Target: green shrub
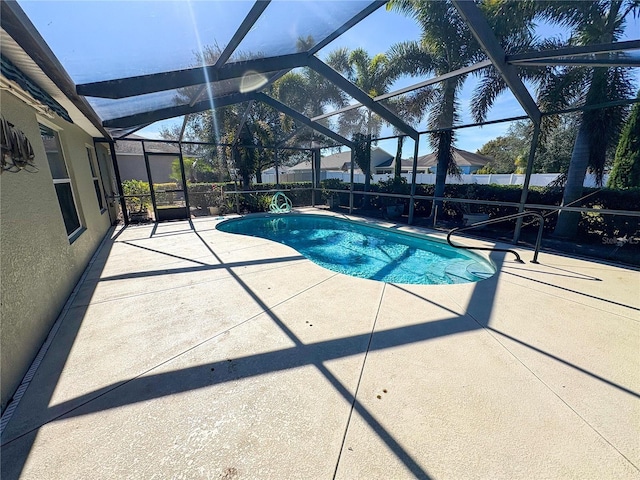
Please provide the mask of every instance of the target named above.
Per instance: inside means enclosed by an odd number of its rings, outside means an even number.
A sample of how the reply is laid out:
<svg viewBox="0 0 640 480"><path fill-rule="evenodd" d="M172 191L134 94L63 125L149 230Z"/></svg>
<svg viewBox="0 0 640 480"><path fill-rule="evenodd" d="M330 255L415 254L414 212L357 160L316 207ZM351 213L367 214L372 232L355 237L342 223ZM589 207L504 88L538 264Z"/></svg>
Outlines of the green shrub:
<svg viewBox="0 0 640 480"><path fill-rule="evenodd" d="M602 215L595 213L583 213L579 223L577 240L600 243L603 237L640 236L639 217L611 215ZM624 190L585 188L582 195L591 195L573 206L585 208L640 211L640 188ZM444 196L451 198L463 198L514 203L519 203L522 191L521 186L463 184L461 185L447 185ZM555 228L557 214L552 212L561 204L563 192L562 188L554 187L530 187L527 199L527 204L549 205L549 210L531 209L545 216L545 230L549 232ZM497 218L517 212L517 207L492 205L473 205L473 212L489 214L490 218ZM450 202L444 201L442 211L437 214L439 219L461 221L463 210L458 202ZM416 217L427 217L431 210L431 201L417 201L415 212ZM433 185L417 185L416 195L433 196ZM530 223L525 220L525 231L536 231L537 223ZM513 224L507 223L491 226L496 229L513 229Z"/></svg>
<svg viewBox="0 0 640 480"><path fill-rule="evenodd" d="M146 212L152 205L151 200L149 183L138 180L127 180L122 182L123 192L125 196L125 202L127 210L131 213L137 213Z"/></svg>
<svg viewBox="0 0 640 480"><path fill-rule="evenodd" d="M189 183L187 187L189 198L189 202L191 207L206 209L209 207L220 207L222 202L221 196L222 194L221 185L213 183Z"/></svg>
<svg viewBox="0 0 640 480"><path fill-rule="evenodd" d="M171 205L175 203L176 199L176 193L169 190L177 190L179 187L177 183L173 182L167 183L160 183L154 184L154 189L156 205L159 206Z"/></svg>

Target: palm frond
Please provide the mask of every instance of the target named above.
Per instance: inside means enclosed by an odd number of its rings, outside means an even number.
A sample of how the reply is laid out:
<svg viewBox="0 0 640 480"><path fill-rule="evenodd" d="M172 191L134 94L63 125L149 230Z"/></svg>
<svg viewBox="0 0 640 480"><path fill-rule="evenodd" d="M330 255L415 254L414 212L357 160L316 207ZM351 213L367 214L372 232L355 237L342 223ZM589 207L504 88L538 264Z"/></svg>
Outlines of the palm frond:
<svg viewBox="0 0 640 480"><path fill-rule="evenodd" d="M567 68L548 69L546 74L541 80L538 87L538 102L542 111L551 111L564 109L577 102L580 102L584 97L590 76L590 70L582 67L565 67Z"/></svg>
<svg viewBox="0 0 640 480"><path fill-rule="evenodd" d="M424 76L434 72L434 59L432 55L421 48L419 43L414 41L403 42L392 45L386 53L389 74L396 77L404 74L412 76Z"/></svg>
<svg viewBox="0 0 640 480"><path fill-rule="evenodd" d="M482 76L472 95L472 113L476 122L481 122L485 120L488 111L493 104L498 95L505 91L508 87L501 74L492 66L483 72Z"/></svg>
<svg viewBox="0 0 640 480"><path fill-rule="evenodd" d="M582 120L590 133L589 138L589 165L596 175L597 182L601 185L607 157L607 152L617 141L628 110L628 105L583 111ZM595 105L599 103L633 97L633 85L625 68L611 68L607 69L594 69L591 86L585 100L588 105Z"/></svg>
<svg viewBox="0 0 640 480"><path fill-rule="evenodd" d="M350 68L349 59L349 50L347 47L343 47L337 49L330 52L325 59L325 63L331 67L335 70L347 76L349 75Z"/></svg>

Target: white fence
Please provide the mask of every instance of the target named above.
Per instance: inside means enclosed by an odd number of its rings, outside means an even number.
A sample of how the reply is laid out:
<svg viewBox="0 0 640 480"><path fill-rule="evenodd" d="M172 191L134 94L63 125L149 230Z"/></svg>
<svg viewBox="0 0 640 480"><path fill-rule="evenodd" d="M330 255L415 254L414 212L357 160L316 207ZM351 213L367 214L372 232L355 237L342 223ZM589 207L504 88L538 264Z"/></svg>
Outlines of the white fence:
<svg viewBox="0 0 640 480"><path fill-rule="evenodd" d="M447 184L512 185L523 185L525 174L469 174L458 176L447 176ZM279 174L280 183L303 182L308 182L312 180L310 171L293 173ZM531 174L530 186L546 186L558 178L559 173L551 173L547 174ZM336 178L348 183L350 182L350 172L324 171L321 174L321 180ZM416 184L435 184L435 174L416 174ZM595 175L587 174L584 183L584 187L596 187ZM276 174L262 174L263 183L276 183ZM377 183L381 180L387 180L392 177L392 173L382 175L373 175L372 183ZM354 174L354 183L364 183L365 178L364 174ZM411 183L411 174L402 175ZM603 181L605 185L609 175L604 175Z"/></svg>

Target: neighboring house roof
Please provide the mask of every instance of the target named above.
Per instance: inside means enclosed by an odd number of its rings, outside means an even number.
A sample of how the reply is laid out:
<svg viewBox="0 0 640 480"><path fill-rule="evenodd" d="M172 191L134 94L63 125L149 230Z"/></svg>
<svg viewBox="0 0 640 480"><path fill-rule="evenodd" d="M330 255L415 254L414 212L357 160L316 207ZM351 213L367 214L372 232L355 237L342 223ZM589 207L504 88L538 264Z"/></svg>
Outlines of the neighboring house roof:
<svg viewBox="0 0 640 480"><path fill-rule="evenodd" d="M401 172L411 172L413 167L413 158L409 159L401 159ZM395 158L377 166L376 169L379 170L383 169L386 170L391 171L395 169ZM427 167L422 163L421 163L420 159L425 157L419 157L417 165L418 173L424 172Z"/></svg>
<svg viewBox="0 0 640 480"><path fill-rule="evenodd" d="M392 157L387 160L377 165L376 164L376 168L391 168L394 163L395 158L393 157Z"/></svg>
<svg viewBox="0 0 640 480"><path fill-rule="evenodd" d="M332 171L345 171L350 169L351 165L351 151L346 151L322 157L321 164L321 170ZM383 163L393 161L393 156L379 147L374 147L371 151L371 162L372 168L377 168ZM304 171L312 170L311 161L304 161L288 169L289 172Z"/></svg>
<svg viewBox="0 0 640 480"><path fill-rule="evenodd" d="M472 166L483 167L493 159L479 154L453 148L453 159L458 167ZM418 165L428 167L437 167L437 157L436 153L433 153L418 157Z"/></svg>
<svg viewBox="0 0 640 480"><path fill-rule="evenodd" d="M346 171L350 170L351 162L351 155L350 151L346 151L324 157L322 157L322 170L327 171ZM454 148L454 152L453 157L458 167L482 167L492 160L491 158L478 154ZM394 169L395 158L391 155L379 147L375 147L372 151L372 169L376 170L385 169ZM437 155L434 153L418 157L417 168L423 171L428 168L437 166ZM304 161L292 167L281 167L280 173L285 173L285 171L292 173L311 170L311 161ZM402 171L410 171L413 167L413 159L402 159ZM275 173L275 169L271 168L263 173ZM358 167L355 168L358 173L362 173Z"/></svg>
<svg viewBox="0 0 640 480"><path fill-rule="evenodd" d="M395 158L391 158L383 163L376 166L376 168L380 169L383 168L391 168L391 169L395 168ZM411 169L413 165L413 159L401 159L401 165L402 169ZM418 162L418 166L421 166L420 162Z"/></svg>
<svg viewBox="0 0 640 480"><path fill-rule="evenodd" d="M138 141L127 141L130 140L145 140L145 151L149 153L156 153L179 154L179 148L177 144L161 143L135 134L131 134L125 139L116 141L115 148L117 154L134 154L141 155L143 154L142 143Z"/></svg>

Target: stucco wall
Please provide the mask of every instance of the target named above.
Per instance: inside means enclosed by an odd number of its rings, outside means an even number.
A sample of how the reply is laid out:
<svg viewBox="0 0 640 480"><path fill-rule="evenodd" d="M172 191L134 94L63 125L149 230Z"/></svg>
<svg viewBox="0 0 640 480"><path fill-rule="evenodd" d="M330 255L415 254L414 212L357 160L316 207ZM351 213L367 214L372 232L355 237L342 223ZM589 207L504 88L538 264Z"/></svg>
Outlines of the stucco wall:
<svg viewBox="0 0 640 480"><path fill-rule="evenodd" d="M1 173L0 178L0 224L1 328L0 332L1 378L1 405L4 409L31 363L92 255L109 228L110 220L107 211L100 212L87 158L86 145L93 145L92 137L76 126L59 119L49 121L62 129L59 134L68 169L71 177L81 222L85 229L71 245L68 239L34 110L10 94L2 91L0 101L4 118L26 134L33 147L38 172Z"/></svg>
<svg viewBox="0 0 640 480"><path fill-rule="evenodd" d="M117 153L117 159L122 181L133 179L149 182L143 155L129 154L123 154ZM180 157L173 155L149 155L150 166L154 183L164 183L175 182L170 177L172 173L172 163Z"/></svg>

